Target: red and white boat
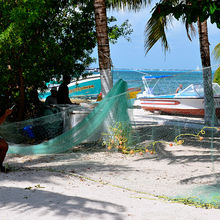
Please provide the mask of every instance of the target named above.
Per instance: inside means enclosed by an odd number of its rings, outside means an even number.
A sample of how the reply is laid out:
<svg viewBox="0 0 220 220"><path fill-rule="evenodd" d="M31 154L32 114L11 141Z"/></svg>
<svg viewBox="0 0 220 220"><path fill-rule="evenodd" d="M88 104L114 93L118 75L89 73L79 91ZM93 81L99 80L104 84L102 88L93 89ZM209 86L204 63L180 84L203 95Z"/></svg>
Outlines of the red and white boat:
<svg viewBox="0 0 220 220"><path fill-rule="evenodd" d="M137 99L134 104L142 107L141 108L147 111L152 111L150 112L158 111L162 113L166 113L180 115L186 115L204 117L204 90L202 85L198 84L192 84L183 90L178 93L174 94L164 95L154 95L151 88L149 88L147 81L153 79L159 79L162 77L169 77L167 76L161 76L157 77L149 76L143 76L142 80L144 84L145 90L143 93L137 95ZM214 102L216 110L216 114L219 119L220 115L220 87L217 83L213 83L213 88Z"/></svg>

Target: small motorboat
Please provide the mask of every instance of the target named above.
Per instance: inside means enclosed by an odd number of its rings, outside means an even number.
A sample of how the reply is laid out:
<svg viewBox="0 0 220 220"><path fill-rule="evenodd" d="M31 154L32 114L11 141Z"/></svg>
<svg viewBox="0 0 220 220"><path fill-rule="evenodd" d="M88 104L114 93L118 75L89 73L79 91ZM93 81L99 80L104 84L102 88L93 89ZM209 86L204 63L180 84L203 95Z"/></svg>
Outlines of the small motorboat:
<svg viewBox="0 0 220 220"><path fill-rule="evenodd" d="M81 77L78 79L76 79L72 80L68 86L69 90L69 96L70 98L79 97L96 97L100 93L101 89L101 85L100 74L98 73L93 73L92 75L88 75L85 77ZM43 93L41 93L39 94L39 98L43 101L45 101L46 97L50 95L50 89L53 87L57 87L57 91L61 83L59 83L55 81L52 81L48 83L47 84L48 89Z"/></svg>
<svg viewBox="0 0 220 220"><path fill-rule="evenodd" d="M180 115L196 116L203 117L204 115L204 92L203 85L199 84L192 84L187 87L179 92L174 94L170 94L164 95L154 94L154 87L150 88L148 81L151 80L156 79L158 84L159 79L166 77L171 77L167 75L165 76L143 76L142 79L144 86L144 91L136 96L137 98L134 104L135 106L139 106L144 110L153 112L157 111L163 113L167 113L171 114ZM214 102L216 110L216 115L219 119L220 115L220 87L218 83L213 83L213 88Z"/></svg>
<svg viewBox="0 0 220 220"><path fill-rule="evenodd" d="M68 86L69 90L69 97L72 98L92 98L96 99L98 98L101 91L101 81L100 74L96 69L92 73L90 69L91 74L84 77L79 77L81 78L72 80ZM47 97L51 94L49 90L53 87L57 87L57 91L61 83L59 83L55 81L52 81L46 84L48 89L43 93L39 92L39 97L41 101L45 101ZM129 99L135 99L137 94L141 92L141 88L128 88L128 95Z"/></svg>

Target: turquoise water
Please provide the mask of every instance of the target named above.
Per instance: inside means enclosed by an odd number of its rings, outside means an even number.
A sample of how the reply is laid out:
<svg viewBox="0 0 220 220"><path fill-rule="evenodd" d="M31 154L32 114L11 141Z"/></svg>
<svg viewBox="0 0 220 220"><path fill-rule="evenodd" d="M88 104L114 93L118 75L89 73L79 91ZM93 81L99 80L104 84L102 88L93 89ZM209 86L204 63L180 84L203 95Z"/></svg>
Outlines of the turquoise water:
<svg viewBox="0 0 220 220"><path fill-rule="evenodd" d="M168 70L164 71L156 70L113 70L113 83L115 83L120 78L124 80L128 83L128 87L139 87L143 89L142 76L146 75L144 74L149 74L153 76L169 75L173 76L171 77L161 79L155 87L154 92L162 94L170 94L174 93L179 84L183 84L183 89L190 85L191 84L202 84L203 82L202 72L200 71L196 71L186 70L182 71L176 70L178 71ZM155 83L155 79L150 83L150 87L153 87Z"/></svg>

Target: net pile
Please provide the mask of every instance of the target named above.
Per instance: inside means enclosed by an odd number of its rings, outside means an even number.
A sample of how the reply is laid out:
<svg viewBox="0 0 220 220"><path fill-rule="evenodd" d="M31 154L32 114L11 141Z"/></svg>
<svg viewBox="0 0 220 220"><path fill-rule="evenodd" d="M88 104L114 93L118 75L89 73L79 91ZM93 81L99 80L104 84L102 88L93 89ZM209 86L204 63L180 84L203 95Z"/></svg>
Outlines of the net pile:
<svg viewBox="0 0 220 220"><path fill-rule="evenodd" d="M58 108L49 108L46 112L47 115L43 117L21 122L7 124L0 126L0 134L8 142L10 147L8 153L21 154L25 155L30 154L50 154L64 152L73 147L87 140L93 141L101 138L101 134L104 132L108 133L108 130L116 123L129 124L129 118L127 110L128 106L127 95L127 84L123 80L119 80L108 94L93 111L80 108L75 109L70 106Z"/></svg>

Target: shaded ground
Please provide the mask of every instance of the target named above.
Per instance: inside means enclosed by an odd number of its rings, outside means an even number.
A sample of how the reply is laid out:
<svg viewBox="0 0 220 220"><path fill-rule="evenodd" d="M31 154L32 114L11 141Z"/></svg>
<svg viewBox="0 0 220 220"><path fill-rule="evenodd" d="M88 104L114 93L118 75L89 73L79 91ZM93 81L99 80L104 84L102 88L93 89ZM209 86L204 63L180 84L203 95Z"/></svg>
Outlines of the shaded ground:
<svg viewBox="0 0 220 220"><path fill-rule="evenodd" d="M136 114L134 119L137 125L139 140L142 145L147 145L153 137L162 141L156 145L157 154L131 155L125 155L115 152L109 152L97 145L81 145L64 154L31 156L7 155L6 162L14 171L7 174L0 173L0 219L7 220L32 219L42 220L51 219L55 220L66 219L123 220L173 220L177 219L216 220L220 219L220 209L204 209L171 202L157 197L164 196L169 197L176 196L189 197L194 190L201 186L207 186L218 190L220 186L220 162L219 133L212 137L207 131L202 141L192 136L185 138L182 145L169 145L177 135L194 131L187 127L177 131L160 115L157 124L151 116L146 116L141 112L140 116Z"/></svg>
<svg viewBox="0 0 220 220"><path fill-rule="evenodd" d="M220 170L219 161L213 162L207 149L203 149L190 146L172 146L160 144L158 154L155 155L147 154L143 156L137 155L124 155L114 152L94 152L86 153L85 151L63 154L44 156L8 156L6 162L16 171L6 174L0 174L0 215L1 219L29 219L31 214L34 219L59 219L64 216L67 219L150 219L220 219L220 209L212 209L208 210L175 203L168 202L157 198L158 195L162 196L187 195L193 188L204 184L208 185L220 182ZM212 154L219 158L220 151L216 150Z"/></svg>

